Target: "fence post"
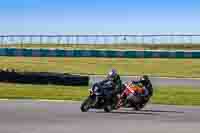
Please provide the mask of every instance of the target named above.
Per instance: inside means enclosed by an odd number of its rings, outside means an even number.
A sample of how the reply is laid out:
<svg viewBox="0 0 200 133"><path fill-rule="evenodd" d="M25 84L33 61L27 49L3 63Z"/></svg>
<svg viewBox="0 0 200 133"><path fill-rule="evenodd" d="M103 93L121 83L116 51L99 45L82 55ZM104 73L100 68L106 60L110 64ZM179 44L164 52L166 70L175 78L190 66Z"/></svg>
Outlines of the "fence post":
<svg viewBox="0 0 200 133"><path fill-rule="evenodd" d="M60 36L58 35L56 36L57 40L57 44L56 44L58 47L59 49L60 45Z"/></svg>
<svg viewBox="0 0 200 133"><path fill-rule="evenodd" d="M0 36L1 38L0 44L2 48L3 46L3 44L4 36Z"/></svg>
<svg viewBox="0 0 200 133"><path fill-rule="evenodd" d="M193 44L193 36L190 36L190 43Z"/></svg>
<svg viewBox="0 0 200 133"><path fill-rule="evenodd" d="M33 45L32 42L33 44L33 39L31 35L29 39L30 39L30 44Z"/></svg>
<svg viewBox="0 0 200 133"><path fill-rule="evenodd" d="M118 36L117 35L113 35L114 39L113 45L118 45Z"/></svg>
<svg viewBox="0 0 200 133"><path fill-rule="evenodd" d="M76 43L78 46L79 42L79 36L77 34L76 39Z"/></svg>
<svg viewBox="0 0 200 133"><path fill-rule="evenodd" d="M23 35L21 35L20 40L20 48L23 48L23 39L24 39Z"/></svg>
<svg viewBox="0 0 200 133"><path fill-rule="evenodd" d="M66 45L67 47L70 46L69 41L70 37L69 39L69 36L66 35L65 39L66 37Z"/></svg>
<svg viewBox="0 0 200 133"><path fill-rule="evenodd" d="M142 45L144 45L144 39L145 41L144 36L141 36L142 41Z"/></svg>
<svg viewBox="0 0 200 133"><path fill-rule="evenodd" d="M106 45L106 38L107 37L103 36L103 40L104 40L103 44Z"/></svg>
<svg viewBox="0 0 200 133"><path fill-rule="evenodd" d="M155 40L154 36L152 36L151 41L152 46L154 43L155 45Z"/></svg>
<svg viewBox="0 0 200 133"><path fill-rule="evenodd" d="M42 35L39 36L39 42L41 48L42 40Z"/></svg>

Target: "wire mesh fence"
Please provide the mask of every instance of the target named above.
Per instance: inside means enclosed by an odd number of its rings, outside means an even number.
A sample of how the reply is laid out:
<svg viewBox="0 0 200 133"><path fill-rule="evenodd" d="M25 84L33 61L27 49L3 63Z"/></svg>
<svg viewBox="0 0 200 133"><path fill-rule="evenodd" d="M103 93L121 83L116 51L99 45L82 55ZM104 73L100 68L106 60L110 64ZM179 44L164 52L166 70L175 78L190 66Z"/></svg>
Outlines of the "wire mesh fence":
<svg viewBox="0 0 200 133"><path fill-rule="evenodd" d="M116 46L123 47L128 45L128 46L132 47L140 45L156 46L163 45L173 46L174 45L181 45L194 46L196 45L200 47L200 35L196 35L192 34L191 35L181 34L180 35L176 34L177 35L1 35L0 38L0 47L8 47L29 48L34 47L41 48L45 47L52 48L64 48L69 47L73 48L90 47L104 47L108 46L118 47Z"/></svg>

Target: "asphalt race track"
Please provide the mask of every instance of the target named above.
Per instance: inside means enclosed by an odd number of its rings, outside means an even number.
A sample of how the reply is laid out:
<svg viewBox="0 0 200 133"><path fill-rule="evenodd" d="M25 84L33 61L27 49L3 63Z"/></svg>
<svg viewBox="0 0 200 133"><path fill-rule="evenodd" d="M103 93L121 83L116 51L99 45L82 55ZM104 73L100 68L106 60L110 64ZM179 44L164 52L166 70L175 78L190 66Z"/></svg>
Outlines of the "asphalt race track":
<svg viewBox="0 0 200 133"><path fill-rule="evenodd" d="M195 78L191 79L193 78L173 78L161 77L163 78L159 77L150 77L151 82L152 80L153 86L187 86L200 87L200 79ZM90 84L92 84L99 81L103 80L106 77L104 76L92 75L94 76L90 76ZM138 79L134 76L121 76L122 81L125 82L133 80L134 80Z"/></svg>
<svg viewBox="0 0 200 133"><path fill-rule="evenodd" d="M149 105L142 111L137 112L129 109L121 109L112 113L104 113L102 110L98 111L92 110L87 113L82 113L79 109L80 103L58 102L36 101L32 101L26 100L18 101L10 100L8 101L0 101L0 133L110 133L108 132L117 133L182 133L198 133L200 129L200 107L191 107L158 105Z"/></svg>

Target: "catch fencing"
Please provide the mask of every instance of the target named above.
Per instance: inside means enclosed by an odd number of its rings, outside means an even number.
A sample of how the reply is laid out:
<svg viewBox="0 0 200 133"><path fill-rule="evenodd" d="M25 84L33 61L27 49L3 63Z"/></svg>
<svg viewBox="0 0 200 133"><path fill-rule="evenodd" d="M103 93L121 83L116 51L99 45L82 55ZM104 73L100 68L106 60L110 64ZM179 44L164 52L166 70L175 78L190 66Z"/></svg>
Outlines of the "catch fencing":
<svg viewBox="0 0 200 133"><path fill-rule="evenodd" d="M161 35L0 35L0 56L17 56L40 57L95 57L130 58L200 58L200 34L172 34L167 35ZM166 50L160 50L160 51L153 48L147 51L146 46L158 46L158 49L162 49L161 46L167 46ZM137 45L145 45L142 50L133 47ZM189 50L184 50L185 46L189 46ZM168 46L172 46L172 48L168 49ZM182 47L176 47L180 45ZM179 51L176 49L179 48ZM111 46L113 47L106 47Z"/></svg>
<svg viewBox="0 0 200 133"><path fill-rule="evenodd" d="M20 45L20 47L23 47L32 44L38 44L42 45L46 44L51 45L51 44L64 45L78 45L83 44L94 45L99 44L97 45L103 44L110 45L108 44L114 45L133 44L131 45L138 44L148 44L150 45L155 44L153 45L160 44L168 44L172 45L177 44L200 44L200 34L165 34L161 35L0 35L0 46L3 47L8 47L14 45Z"/></svg>

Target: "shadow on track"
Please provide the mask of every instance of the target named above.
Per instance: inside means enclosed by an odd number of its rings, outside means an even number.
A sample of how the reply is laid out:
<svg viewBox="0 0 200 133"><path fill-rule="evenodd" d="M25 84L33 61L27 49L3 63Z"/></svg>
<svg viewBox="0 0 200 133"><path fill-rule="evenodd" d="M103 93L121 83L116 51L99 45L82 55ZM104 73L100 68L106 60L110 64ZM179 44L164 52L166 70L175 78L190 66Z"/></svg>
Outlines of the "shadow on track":
<svg viewBox="0 0 200 133"><path fill-rule="evenodd" d="M182 111L171 111L167 110L169 111L161 110L141 110L142 112L146 112L159 113L171 113L184 114L184 112Z"/></svg>
<svg viewBox="0 0 200 133"><path fill-rule="evenodd" d="M123 114L136 115L148 115L155 116L153 115L158 115L160 114L156 112L148 113L143 112L139 111L131 111L133 112L129 111L115 111L107 113L103 111L101 112L96 112L94 113L108 114Z"/></svg>
<svg viewBox="0 0 200 133"><path fill-rule="evenodd" d="M161 113L173 113L178 114L182 114L186 113L182 111L163 110L150 110L152 109L146 110L139 110L141 111L132 110L127 108L123 108L119 110L115 110L109 113L112 114L130 114L134 115L132 114L138 115L136 114L143 115L150 115L154 116L157 115L161 115ZM101 113L110 114L103 111L94 111L94 113Z"/></svg>
<svg viewBox="0 0 200 133"><path fill-rule="evenodd" d="M170 110L166 110L156 109L158 110L150 109L143 109L139 111L136 112L142 112L155 113L172 113L183 114L186 112L182 111ZM120 110L127 111L136 111L134 110L130 110L130 108L123 108Z"/></svg>

